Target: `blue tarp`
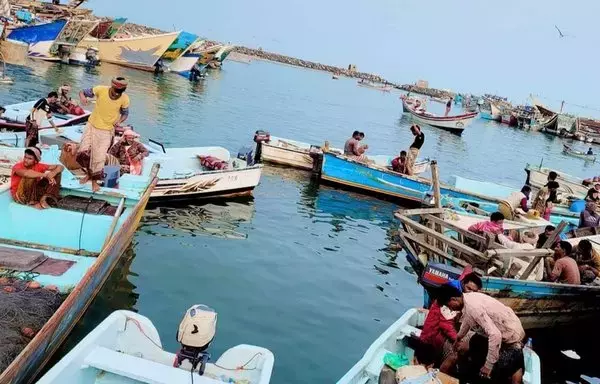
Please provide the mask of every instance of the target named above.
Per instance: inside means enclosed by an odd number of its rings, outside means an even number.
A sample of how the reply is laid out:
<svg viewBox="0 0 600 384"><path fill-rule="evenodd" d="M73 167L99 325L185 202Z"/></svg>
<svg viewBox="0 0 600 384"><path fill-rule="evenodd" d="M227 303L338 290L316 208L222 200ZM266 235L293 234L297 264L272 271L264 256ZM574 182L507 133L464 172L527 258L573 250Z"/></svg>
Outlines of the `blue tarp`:
<svg viewBox="0 0 600 384"><path fill-rule="evenodd" d="M44 24L22 27L12 30L7 38L32 44L43 41L52 41L56 39L66 24L67 20L58 20L53 22Z"/></svg>

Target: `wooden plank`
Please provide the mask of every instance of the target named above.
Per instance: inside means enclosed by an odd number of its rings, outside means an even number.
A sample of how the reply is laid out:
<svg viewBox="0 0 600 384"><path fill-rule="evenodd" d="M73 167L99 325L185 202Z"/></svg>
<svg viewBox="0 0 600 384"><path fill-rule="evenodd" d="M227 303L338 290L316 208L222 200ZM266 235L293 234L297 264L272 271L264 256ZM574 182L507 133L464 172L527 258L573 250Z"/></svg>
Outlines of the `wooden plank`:
<svg viewBox="0 0 600 384"><path fill-rule="evenodd" d="M553 245L556 239L568 224L566 221L563 221L556 227L555 231L551 234L543 245L542 248L546 249ZM535 268L544 255L540 255L535 257L530 263L522 275L520 280L526 280Z"/></svg>
<svg viewBox="0 0 600 384"><path fill-rule="evenodd" d="M49 245L35 243L17 240L0 238L0 245L10 245L28 248L42 250L50 251L68 254L86 256L97 257L100 253L83 250L77 250L69 248L57 247Z"/></svg>
<svg viewBox="0 0 600 384"><path fill-rule="evenodd" d="M436 239L446 243L451 247L484 260L485 257L483 253L475 250L457 241L442 234L436 232L418 223L407 217L401 215L397 215L398 219L405 224L414 228Z"/></svg>
<svg viewBox="0 0 600 384"><path fill-rule="evenodd" d="M467 205L466 209L468 210L472 210L475 214L486 216L489 216L489 212L486 211L471 204L472 203L468 203L465 205Z"/></svg>
<svg viewBox="0 0 600 384"><path fill-rule="evenodd" d="M121 198L120 202L115 213L107 234L105 241L102 248L106 247L112 236L117 225L119 219L123 210L124 205L125 201L125 198Z"/></svg>
<svg viewBox="0 0 600 384"><path fill-rule="evenodd" d="M520 249L492 249L486 251L485 254L490 257L508 258L509 257L522 257L549 256L553 254L553 251L549 249L532 249L528 250Z"/></svg>
<svg viewBox="0 0 600 384"><path fill-rule="evenodd" d="M436 208L441 208L442 206L441 201L441 197L439 177L439 171L437 163L438 162L434 160L430 162L432 178L432 182L434 197L434 203Z"/></svg>
<svg viewBox="0 0 600 384"><path fill-rule="evenodd" d="M429 214L424 215L425 218L443 226L444 227L451 229L463 235L464 236L476 241L483 243L487 243L487 241L484 237L471 232L442 219Z"/></svg>
<svg viewBox="0 0 600 384"><path fill-rule="evenodd" d="M401 209L396 211L395 214L397 218L399 216L397 215L412 216L427 214L440 214L445 212L445 209L441 208L419 208L415 209Z"/></svg>

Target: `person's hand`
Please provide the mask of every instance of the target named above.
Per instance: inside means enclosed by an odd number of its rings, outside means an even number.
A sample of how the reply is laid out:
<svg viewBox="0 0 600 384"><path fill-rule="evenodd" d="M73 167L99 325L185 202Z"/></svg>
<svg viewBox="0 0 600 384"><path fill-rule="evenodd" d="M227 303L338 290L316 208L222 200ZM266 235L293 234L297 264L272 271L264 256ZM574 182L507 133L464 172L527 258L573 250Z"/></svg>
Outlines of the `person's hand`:
<svg viewBox="0 0 600 384"><path fill-rule="evenodd" d="M459 339L458 337L453 344L453 346L452 347L455 352L458 352L461 341L460 337Z"/></svg>
<svg viewBox="0 0 600 384"><path fill-rule="evenodd" d="M48 180L49 184L53 186L56 185L56 180L54 179L54 175L52 173L48 172L47 174L46 172L44 177Z"/></svg>
<svg viewBox="0 0 600 384"><path fill-rule="evenodd" d="M485 378L489 378L491 377L491 373L492 369L485 366L485 365L481 368L480 372L480 376Z"/></svg>
<svg viewBox="0 0 600 384"><path fill-rule="evenodd" d="M89 101L88 101L87 97L81 97L80 100L82 106L87 106Z"/></svg>

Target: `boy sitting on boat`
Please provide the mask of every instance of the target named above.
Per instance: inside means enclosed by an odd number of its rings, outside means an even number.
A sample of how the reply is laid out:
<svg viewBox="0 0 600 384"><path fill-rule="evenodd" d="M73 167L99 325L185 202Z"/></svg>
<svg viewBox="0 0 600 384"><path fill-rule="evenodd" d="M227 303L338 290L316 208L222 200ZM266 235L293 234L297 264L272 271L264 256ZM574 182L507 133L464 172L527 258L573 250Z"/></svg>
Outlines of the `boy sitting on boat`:
<svg viewBox="0 0 600 384"><path fill-rule="evenodd" d="M64 167L61 165L50 165L41 163L41 150L35 146L25 149L23 160L15 164L12 169L11 176L11 195L16 202L25 205L29 205L39 209L49 208L51 199L56 201L59 197L60 183L60 177Z"/></svg>

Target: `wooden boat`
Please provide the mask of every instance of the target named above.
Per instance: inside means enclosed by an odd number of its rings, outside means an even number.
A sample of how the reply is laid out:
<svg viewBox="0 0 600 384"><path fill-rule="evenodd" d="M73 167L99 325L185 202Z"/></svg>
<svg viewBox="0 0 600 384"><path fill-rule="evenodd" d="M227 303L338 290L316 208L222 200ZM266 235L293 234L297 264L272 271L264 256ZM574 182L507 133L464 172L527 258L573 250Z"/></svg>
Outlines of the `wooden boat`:
<svg viewBox="0 0 600 384"><path fill-rule="evenodd" d="M332 74L332 79L336 80L339 79L339 76L334 74L333 76Z"/></svg>
<svg viewBox="0 0 600 384"><path fill-rule="evenodd" d="M518 124L518 120L516 116L512 113L503 113L501 116L501 123L505 124L511 127L516 127Z"/></svg>
<svg viewBox="0 0 600 384"><path fill-rule="evenodd" d="M414 350L410 348L408 340L413 337L419 337L427 314L427 310L414 308L407 311L395 322L379 336L367 350L363 356L336 384L377 384L379 381L379 376L384 364L384 356L388 353L392 353L404 355L411 361L414 355ZM525 370L523 380L524 384L541 384L541 366L539 356L530 348L524 348L524 362Z"/></svg>
<svg viewBox="0 0 600 384"><path fill-rule="evenodd" d="M385 92L390 92L393 88L393 86L388 84L377 84L371 81L365 80L366 79L362 79L357 82L358 86L370 88L378 90Z"/></svg>
<svg viewBox="0 0 600 384"><path fill-rule="evenodd" d="M270 136L270 141L258 141L256 148L256 160L290 167L305 170L312 171L314 167L314 156L322 156L323 152L321 147L293 140ZM380 155L368 156L378 166L386 168L391 167L392 156ZM423 173L429 169L429 159L415 162L415 174ZM329 148L329 152L341 155L344 151L334 148Z"/></svg>
<svg viewBox="0 0 600 384"><path fill-rule="evenodd" d="M178 74L185 77L189 77L190 71L192 68L201 57L201 52L198 51L201 46L205 44L205 40L197 39L183 51L181 55L174 60L168 67L168 71L175 74Z"/></svg>
<svg viewBox="0 0 600 384"><path fill-rule="evenodd" d="M169 70L184 77L189 78L192 67L197 63L202 70L219 67L234 48L234 46L228 45L215 44L207 40L198 40L176 60L169 66Z"/></svg>
<svg viewBox="0 0 600 384"><path fill-rule="evenodd" d="M147 71L154 71L154 65L165 53L177 38L181 32L173 32L164 34L152 35L146 35L127 38L97 39L90 37L83 39L80 45L96 47L99 51L99 57L100 61L124 66Z"/></svg>
<svg viewBox="0 0 600 384"><path fill-rule="evenodd" d="M28 55L32 58L53 61L58 61L60 58L51 53L51 49L55 43L56 40L67 23L67 20L60 19L55 21L29 26L18 27L13 29L8 33L7 38L13 40L24 42L29 44Z"/></svg>
<svg viewBox="0 0 600 384"><path fill-rule="evenodd" d="M448 100L448 99L443 98L439 97L433 97L433 96L429 98L430 100L430 101L439 103L444 104L446 104Z"/></svg>
<svg viewBox="0 0 600 384"><path fill-rule="evenodd" d="M595 286L573 285L540 281L544 258L553 256L554 251L548 248L527 250L513 249L505 249L500 243L491 243L485 238L463 229L444 219L444 210L435 208L426 210L398 211L395 216L401 221L403 227L399 234L407 253L407 258L419 275L428 270L437 275L457 278L463 267L470 265L482 276L483 292L497 299L513 309L520 319L525 329L552 327L600 317L600 287ZM546 244L550 247L562 229L558 227ZM427 222L436 224L433 229L427 226Z"/></svg>
<svg viewBox="0 0 600 384"><path fill-rule="evenodd" d="M61 197L58 207L41 210L15 203L10 196L9 184L0 187L0 207L5 224L1 226L0 245L5 253L18 251L21 262L29 259L34 255L52 263L62 263L61 271L42 270L38 273L15 272L15 276L23 278L27 275L44 286L53 285L67 297L42 328L34 330L36 334L0 375L0 383L29 383L37 376L83 314L117 263L121 255L131 242L156 181L157 168L149 166L144 175L121 177L118 189L104 188L93 194L89 185L81 185L71 172L66 170L62 172ZM59 151L57 146L44 151L42 161L51 164L59 163ZM2 269L14 270L16 265L6 265L10 258L2 261ZM8 152L22 151L22 149L6 148L0 150L0 156ZM60 223L60 225L47 225L50 223Z"/></svg>
<svg viewBox="0 0 600 384"><path fill-rule="evenodd" d="M431 126L449 131L456 134L461 135L464 130L477 116L478 112L472 112L460 115L450 116L445 117L432 114L425 111L418 111L413 108L415 107L408 104L403 99L403 108L408 111L416 122L420 124L426 124Z"/></svg>
<svg viewBox="0 0 600 384"><path fill-rule="evenodd" d="M480 112L480 117L484 119L489 120L500 122L502 121L502 114L500 110L497 106L491 102L487 101L487 106L489 106L489 108L485 108L485 104L481 106L479 110Z"/></svg>
<svg viewBox="0 0 600 384"><path fill-rule="evenodd" d="M563 145L563 153L573 157L575 157L583 159L587 161L595 162L596 158L596 155L592 154L587 154L587 153L575 150L568 145L564 144Z"/></svg>
<svg viewBox="0 0 600 384"><path fill-rule="evenodd" d="M182 201L250 196L260 180L263 165L248 164L245 160L231 157L227 149L220 147L165 148L161 143L150 141L146 146L150 153L148 157L144 159L144 164L160 164L157 187L151 192L150 203ZM50 130L42 131L39 136L40 142L45 145L56 145L61 146L68 142L78 143L85 127L81 126L65 127L60 133ZM23 146L25 135L23 131L19 133L0 133L0 143L7 145ZM218 170L209 170L201 165L200 156L212 156L227 163L227 168Z"/></svg>
<svg viewBox="0 0 600 384"><path fill-rule="evenodd" d="M561 171L557 171L558 175L557 181L559 184L559 192L582 199L586 196L588 191L591 186L583 186L583 179L572 176ZM540 189L547 184L548 176L552 169L527 164L525 170L527 176L525 184Z"/></svg>
<svg viewBox="0 0 600 384"><path fill-rule="evenodd" d="M0 118L0 129L12 131L25 131L25 122L33 107L37 100L3 106L7 110ZM91 113L90 111L85 111L84 115L65 115L53 113L53 121L57 127L62 127L86 123ZM53 128L46 119L41 125L40 129L46 129Z"/></svg>
<svg viewBox="0 0 600 384"><path fill-rule="evenodd" d="M173 367L176 355L162 349L162 345L158 331L148 318L131 311L119 310L109 316L93 330L39 380L39 384L77 383L97 383L98 377L115 384L136 382L172 384L183 383L212 384L227 382L241 382L251 384L266 384L270 382L274 361L273 353L267 349L246 344L238 345L227 350L213 363L207 362L203 376L198 374L197 369L193 371L190 363L186 359L179 368Z"/></svg>
<svg viewBox="0 0 600 384"><path fill-rule="evenodd" d="M391 171L387 167L383 167L376 164L366 164L348 158L344 156L331 153L324 153L321 164L317 172L322 181L347 188L354 189L366 194L371 194L418 205L430 205L432 201L431 180L422 177L405 175ZM480 201L489 201L487 196L479 196L471 192L459 190L451 186L442 185L442 199L455 198Z"/></svg>

